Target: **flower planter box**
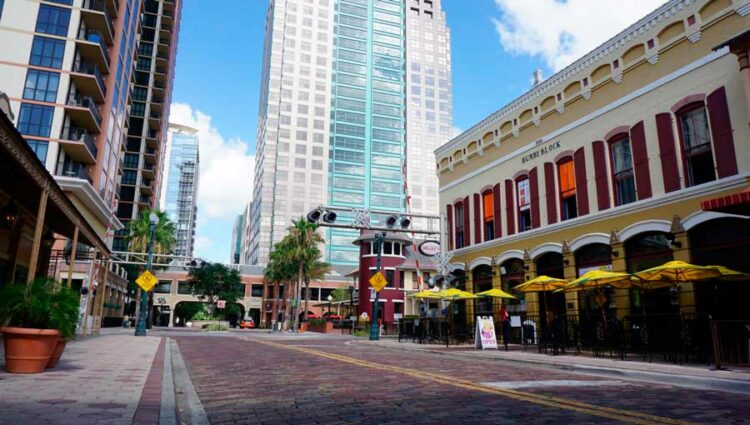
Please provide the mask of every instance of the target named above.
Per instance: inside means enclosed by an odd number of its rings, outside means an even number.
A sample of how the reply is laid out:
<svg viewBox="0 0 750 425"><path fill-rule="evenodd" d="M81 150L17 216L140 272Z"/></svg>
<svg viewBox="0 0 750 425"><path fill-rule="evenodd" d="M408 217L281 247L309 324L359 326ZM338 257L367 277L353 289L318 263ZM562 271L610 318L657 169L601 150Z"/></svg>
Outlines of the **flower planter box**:
<svg viewBox="0 0 750 425"><path fill-rule="evenodd" d="M308 330L312 332L327 333L332 333L333 331L333 322L327 322L323 324L308 324Z"/></svg>
<svg viewBox="0 0 750 425"><path fill-rule="evenodd" d="M222 325L228 328L229 328L229 322L227 321L211 320L207 320L205 321L192 321L191 324L191 328L203 329L204 324L205 325L214 324Z"/></svg>

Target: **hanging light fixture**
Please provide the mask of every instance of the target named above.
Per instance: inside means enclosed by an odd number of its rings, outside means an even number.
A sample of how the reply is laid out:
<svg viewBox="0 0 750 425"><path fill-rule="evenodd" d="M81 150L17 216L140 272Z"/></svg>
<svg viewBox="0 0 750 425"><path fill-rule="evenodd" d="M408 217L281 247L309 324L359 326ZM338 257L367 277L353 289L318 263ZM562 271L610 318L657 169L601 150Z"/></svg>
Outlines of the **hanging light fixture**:
<svg viewBox="0 0 750 425"><path fill-rule="evenodd" d="M11 202L1 210L2 212L0 216L3 225L10 228L14 225L18 218L18 211L14 203Z"/></svg>

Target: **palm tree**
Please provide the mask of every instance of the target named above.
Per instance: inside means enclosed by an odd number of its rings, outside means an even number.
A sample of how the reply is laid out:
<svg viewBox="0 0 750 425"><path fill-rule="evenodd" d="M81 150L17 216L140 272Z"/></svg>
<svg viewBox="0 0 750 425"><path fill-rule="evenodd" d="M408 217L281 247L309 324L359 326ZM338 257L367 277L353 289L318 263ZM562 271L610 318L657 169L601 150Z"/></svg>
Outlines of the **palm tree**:
<svg viewBox="0 0 750 425"><path fill-rule="evenodd" d="M320 256L319 252L313 260L306 263L305 268L304 282L305 288L305 301L304 306L303 321L307 322L308 307L310 296L309 285L312 280L322 280L329 271L330 271L331 267L329 263L319 260Z"/></svg>
<svg viewBox="0 0 750 425"><path fill-rule="evenodd" d="M299 310L299 290L304 282L306 286L310 284L306 277L306 265L311 264L321 255L317 246L325 242L322 236L317 232L318 224L308 222L305 218L300 217L300 219L292 221L292 226L289 227L289 233L285 239L288 238L291 246L291 258L297 267L297 275L295 292L294 293L297 300L297 310ZM294 328L296 329L299 315L295 313L294 322ZM305 317L307 311L305 309ZM308 298L306 293L306 299Z"/></svg>
<svg viewBox="0 0 750 425"><path fill-rule="evenodd" d="M174 223L170 220L164 211L153 211L159 219L159 221L155 228L153 246L154 254L170 254L176 242ZM146 253L148 245L148 240L150 236L150 218L151 210L142 210L139 219L130 222L129 227L130 252Z"/></svg>
<svg viewBox="0 0 750 425"><path fill-rule="evenodd" d="M285 284L285 299L290 293L290 284L294 279L296 275L296 267L291 260L291 247L286 239L274 245L274 249L270 255L269 262L266 267L265 272L266 281L273 286L273 295L275 300L279 299L279 288L281 284ZM278 313L276 301L274 303L272 322L276 320ZM285 303L285 320L288 316L290 303Z"/></svg>

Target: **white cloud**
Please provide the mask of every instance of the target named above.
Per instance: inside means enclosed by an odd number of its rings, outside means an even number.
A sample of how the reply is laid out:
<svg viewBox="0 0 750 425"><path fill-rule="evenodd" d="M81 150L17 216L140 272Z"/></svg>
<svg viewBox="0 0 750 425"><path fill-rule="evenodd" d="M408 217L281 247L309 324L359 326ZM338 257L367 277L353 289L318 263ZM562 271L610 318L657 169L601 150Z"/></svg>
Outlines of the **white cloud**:
<svg viewBox="0 0 750 425"><path fill-rule="evenodd" d="M232 218L241 213L245 204L251 199L253 183L254 156L249 153L249 143L238 138L225 139L212 124L210 116L183 103L175 103L171 105L170 122L186 125L198 129L200 160L200 167L198 201L198 219L199 223L209 219L221 219Z"/></svg>
<svg viewBox="0 0 750 425"><path fill-rule="evenodd" d="M624 2L617 0L494 0L501 13L500 19L493 19L502 47L510 53L531 55L541 57L552 70L558 71L626 28L658 7L665 0L641 0Z"/></svg>

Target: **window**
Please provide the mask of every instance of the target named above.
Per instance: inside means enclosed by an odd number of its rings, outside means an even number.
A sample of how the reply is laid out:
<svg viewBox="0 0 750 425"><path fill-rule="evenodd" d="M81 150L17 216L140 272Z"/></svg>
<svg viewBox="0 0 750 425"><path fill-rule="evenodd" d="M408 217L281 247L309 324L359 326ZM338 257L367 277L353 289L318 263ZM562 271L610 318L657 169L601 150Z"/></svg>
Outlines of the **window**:
<svg viewBox="0 0 750 425"><path fill-rule="evenodd" d="M636 201L635 183L632 165L632 156L629 137L625 137L612 141L610 144L612 171L616 205L622 205Z"/></svg>
<svg viewBox="0 0 750 425"><path fill-rule="evenodd" d="M570 159L564 160L558 164L558 173L561 208L561 220L565 220L577 217L576 192L574 165L572 158Z"/></svg>
<svg viewBox="0 0 750 425"><path fill-rule="evenodd" d="M178 294L183 294L183 295L192 293L189 283L186 281L178 281Z"/></svg>
<svg viewBox="0 0 750 425"><path fill-rule="evenodd" d="M395 281L394 283L395 277L395 270L391 269L386 269L385 272L387 283L386 287L392 288L395 287Z"/></svg>
<svg viewBox="0 0 750 425"><path fill-rule="evenodd" d="M707 117L705 106L701 103L699 106L689 109L678 114L678 119L680 126L680 134L684 152L684 156L687 185L692 186L715 180L716 176Z"/></svg>
<svg viewBox="0 0 750 425"><path fill-rule="evenodd" d="M262 297L263 295L263 286L261 285L252 285L251 290L251 297Z"/></svg>
<svg viewBox="0 0 750 425"><path fill-rule="evenodd" d="M167 294L171 292L172 281L168 280L159 280L157 284L154 289L154 293L167 293Z"/></svg>
<svg viewBox="0 0 750 425"><path fill-rule="evenodd" d="M46 137L50 136L51 125L54 108L50 106L46 106L26 104L22 104L19 115L18 124L18 129L22 134L35 136Z"/></svg>
<svg viewBox="0 0 750 425"><path fill-rule="evenodd" d="M62 36L66 36L68 32L68 28L70 17L70 9L49 6L47 5L40 5L36 26L36 32Z"/></svg>
<svg viewBox="0 0 750 425"><path fill-rule="evenodd" d="M529 179L526 177L517 182L517 193L519 224L519 232L527 231L531 229L530 190Z"/></svg>
<svg viewBox="0 0 750 425"><path fill-rule="evenodd" d="M47 154L48 147L48 143L45 141L28 139L27 142L29 146L34 152L39 160L43 163L45 163Z"/></svg>
<svg viewBox="0 0 750 425"><path fill-rule="evenodd" d="M455 212L456 244L456 248L459 249L464 247L464 215L465 213L463 203L459 203L455 205Z"/></svg>
<svg viewBox="0 0 750 425"><path fill-rule="evenodd" d="M30 64L45 67L54 68L58 69L62 67L62 63L65 47L65 41L48 38L47 37L35 36L31 51Z"/></svg>
<svg viewBox="0 0 750 425"><path fill-rule="evenodd" d="M488 191L483 193L482 197L483 205L484 240L487 241L494 239L494 196L492 191Z"/></svg>
<svg viewBox="0 0 750 425"><path fill-rule="evenodd" d="M59 81L59 74L57 73L29 69L27 75L26 81L23 94L24 99L29 99L47 102L55 102L56 100Z"/></svg>

